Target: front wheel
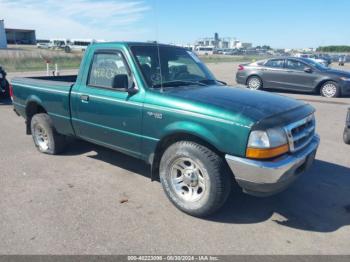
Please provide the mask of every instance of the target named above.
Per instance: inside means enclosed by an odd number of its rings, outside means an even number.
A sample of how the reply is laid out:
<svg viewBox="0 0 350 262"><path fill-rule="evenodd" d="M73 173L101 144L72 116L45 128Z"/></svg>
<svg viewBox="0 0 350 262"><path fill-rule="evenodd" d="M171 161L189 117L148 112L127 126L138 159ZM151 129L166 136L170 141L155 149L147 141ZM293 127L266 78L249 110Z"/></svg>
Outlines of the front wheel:
<svg viewBox="0 0 350 262"><path fill-rule="evenodd" d="M174 205L181 210L193 216L202 217L208 216L219 209L225 202L231 190L232 177L227 168L223 159L210 149L196 143L188 141L181 141L170 146L164 153L161 159L160 168L160 179L164 190L167 196Z"/></svg>
<svg viewBox="0 0 350 262"><path fill-rule="evenodd" d="M254 76L252 76L248 78L247 83L247 87L252 90L257 90L262 89L263 83L260 77Z"/></svg>
<svg viewBox="0 0 350 262"><path fill-rule="evenodd" d="M345 127L344 131L343 136L344 143L349 144L350 144L350 128L346 127Z"/></svg>
<svg viewBox="0 0 350 262"><path fill-rule="evenodd" d="M320 94L325 97L332 98L340 96L340 90L337 83L332 81L328 81L322 85L320 90Z"/></svg>

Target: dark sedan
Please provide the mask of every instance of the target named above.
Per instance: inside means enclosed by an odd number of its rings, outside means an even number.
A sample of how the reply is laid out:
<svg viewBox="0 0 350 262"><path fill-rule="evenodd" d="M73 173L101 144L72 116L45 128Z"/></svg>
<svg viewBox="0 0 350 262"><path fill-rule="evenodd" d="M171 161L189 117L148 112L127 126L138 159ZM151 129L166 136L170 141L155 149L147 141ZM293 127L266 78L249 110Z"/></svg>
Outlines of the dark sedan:
<svg viewBox="0 0 350 262"><path fill-rule="evenodd" d="M306 92L314 92L319 93L323 96L328 97L337 97L343 95L350 95L350 72L332 69L324 66L308 58L301 58L289 57L287 58L277 58L241 65L240 64L236 76L237 83L246 85L248 88L256 90L261 89L275 89L295 91Z"/></svg>

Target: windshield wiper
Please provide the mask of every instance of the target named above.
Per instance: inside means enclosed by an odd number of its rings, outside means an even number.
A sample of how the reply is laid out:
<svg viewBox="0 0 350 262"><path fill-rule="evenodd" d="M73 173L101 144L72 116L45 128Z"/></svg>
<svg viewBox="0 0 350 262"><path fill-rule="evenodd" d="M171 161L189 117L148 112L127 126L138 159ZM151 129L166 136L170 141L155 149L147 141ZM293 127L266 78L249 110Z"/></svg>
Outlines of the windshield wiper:
<svg viewBox="0 0 350 262"><path fill-rule="evenodd" d="M199 80L199 82L204 83L208 85L212 84L216 84L219 83L223 85L227 85L227 84L226 82L215 79L201 79L203 80Z"/></svg>
<svg viewBox="0 0 350 262"><path fill-rule="evenodd" d="M174 81L169 81L153 85L152 87L154 88L167 87L173 87L182 86L195 85L206 86L208 85L199 81L181 80L172 80Z"/></svg>

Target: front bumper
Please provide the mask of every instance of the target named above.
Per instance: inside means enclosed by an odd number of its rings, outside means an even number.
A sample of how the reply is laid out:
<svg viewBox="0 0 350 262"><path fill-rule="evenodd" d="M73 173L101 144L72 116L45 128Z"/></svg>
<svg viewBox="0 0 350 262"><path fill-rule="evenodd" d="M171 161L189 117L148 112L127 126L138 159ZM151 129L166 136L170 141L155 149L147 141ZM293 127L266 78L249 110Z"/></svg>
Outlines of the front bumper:
<svg viewBox="0 0 350 262"><path fill-rule="evenodd" d="M271 161L261 161L227 155L225 156L226 160L234 175L237 182L242 188L245 193L257 196L267 196L272 195L281 191L288 187L298 176L311 166L314 160L320 140L318 135L315 135L307 147L295 153L278 158Z"/></svg>
<svg viewBox="0 0 350 262"><path fill-rule="evenodd" d="M341 90L341 95L350 95L350 81L341 81L340 83L339 81L339 86Z"/></svg>

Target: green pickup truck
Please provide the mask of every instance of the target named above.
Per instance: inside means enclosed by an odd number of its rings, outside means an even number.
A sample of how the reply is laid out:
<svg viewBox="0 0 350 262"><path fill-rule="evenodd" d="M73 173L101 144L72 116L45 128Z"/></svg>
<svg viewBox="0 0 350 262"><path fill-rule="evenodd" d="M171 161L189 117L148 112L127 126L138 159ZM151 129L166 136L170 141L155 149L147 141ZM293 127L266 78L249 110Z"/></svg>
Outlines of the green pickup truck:
<svg viewBox="0 0 350 262"><path fill-rule="evenodd" d="M100 43L91 45L86 51L77 76L13 78L11 90L15 112L26 119L26 131L33 136L34 143L40 152L48 154L58 154L64 149L69 137L74 137L116 150L147 162L151 168L152 180L160 179L162 185L167 196L174 205L183 211L194 216L202 217L211 214L223 205L229 195L234 179L245 193L260 196L271 195L284 189L312 164L319 144L319 138L315 131L314 108L302 102L265 92L229 87L224 83L215 79L213 75L194 53L182 48L154 43Z"/></svg>

